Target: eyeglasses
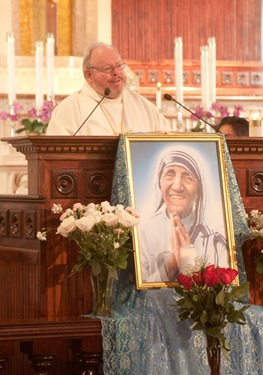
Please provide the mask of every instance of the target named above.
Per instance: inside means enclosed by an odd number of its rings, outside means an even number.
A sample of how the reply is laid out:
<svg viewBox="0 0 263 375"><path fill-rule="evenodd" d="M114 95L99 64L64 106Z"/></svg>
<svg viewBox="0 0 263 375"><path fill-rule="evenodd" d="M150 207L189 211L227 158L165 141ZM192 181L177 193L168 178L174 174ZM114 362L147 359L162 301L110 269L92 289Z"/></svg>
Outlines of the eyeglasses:
<svg viewBox="0 0 263 375"><path fill-rule="evenodd" d="M107 66L103 68L98 68L91 66L90 65L89 69L94 69L100 72L105 74L109 74L113 72L115 70L123 70L126 65L127 64L123 62L119 62L119 63L113 66Z"/></svg>

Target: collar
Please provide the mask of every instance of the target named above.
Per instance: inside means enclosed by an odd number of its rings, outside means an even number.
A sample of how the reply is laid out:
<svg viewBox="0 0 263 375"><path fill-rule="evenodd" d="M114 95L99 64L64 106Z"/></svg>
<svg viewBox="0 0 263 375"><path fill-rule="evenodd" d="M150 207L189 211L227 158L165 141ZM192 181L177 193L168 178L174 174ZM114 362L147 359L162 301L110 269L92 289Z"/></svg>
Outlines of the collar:
<svg viewBox="0 0 263 375"><path fill-rule="evenodd" d="M101 101L102 95L99 94L85 81L82 87L82 88L81 92L85 95L89 96L90 97L97 102ZM121 103L123 95L121 95L121 96L115 99L110 99L106 97L105 97L103 101L104 105L106 103L110 104Z"/></svg>

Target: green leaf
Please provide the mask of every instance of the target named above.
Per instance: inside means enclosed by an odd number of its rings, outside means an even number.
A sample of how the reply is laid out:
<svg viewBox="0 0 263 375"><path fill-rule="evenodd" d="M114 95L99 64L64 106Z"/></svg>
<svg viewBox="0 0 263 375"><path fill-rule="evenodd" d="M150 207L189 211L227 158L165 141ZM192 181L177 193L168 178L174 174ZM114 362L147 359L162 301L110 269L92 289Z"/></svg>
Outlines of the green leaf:
<svg viewBox="0 0 263 375"><path fill-rule="evenodd" d="M86 266L86 262L83 262L75 265L74 266L71 272L70 276L77 272L81 272Z"/></svg>
<svg viewBox="0 0 263 375"><path fill-rule="evenodd" d="M177 293L182 296L184 295L185 291L184 292L183 288L176 286L174 288Z"/></svg>
<svg viewBox="0 0 263 375"><path fill-rule="evenodd" d="M185 292L182 299L181 300L182 302L183 300L182 305L189 306L191 309L194 305L194 304L191 298L191 297L190 293L186 292Z"/></svg>
<svg viewBox="0 0 263 375"><path fill-rule="evenodd" d="M185 300L183 299L185 298L182 298L176 301L176 306L180 307L183 306Z"/></svg>
<svg viewBox="0 0 263 375"><path fill-rule="evenodd" d="M220 346L223 348L223 352L225 356L226 354L226 352L225 351L231 351L230 350L230 349L229 345L224 336L220 338L219 339ZM226 350L224 351L224 349Z"/></svg>
<svg viewBox="0 0 263 375"><path fill-rule="evenodd" d="M20 128L15 131L18 135L19 134L25 131L26 130L23 126L23 128Z"/></svg>
<svg viewBox="0 0 263 375"><path fill-rule="evenodd" d="M16 130L16 133L21 133L24 131L25 131L38 134L45 133L48 125L48 123L44 123L42 122L37 119L31 120L27 118L21 120L21 124L24 125L23 127Z"/></svg>
<svg viewBox="0 0 263 375"><path fill-rule="evenodd" d="M260 273L258 274L263 274L263 254L262 254L257 258L256 263L256 272Z"/></svg>
<svg viewBox="0 0 263 375"><path fill-rule="evenodd" d="M100 274L101 270L101 265L97 262L94 261L91 268L92 273L94 276L98 276Z"/></svg>
<svg viewBox="0 0 263 375"><path fill-rule="evenodd" d="M204 310L203 309L202 305L200 304L196 304L196 306L195 304L192 312L191 315L192 320L196 321L200 320L202 314ZM205 315L204 318L205 320Z"/></svg>
<svg viewBox="0 0 263 375"><path fill-rule="evenodd" d="M183 311L179 314L179 318L182 320L184 320L188 318L189 317L189 313L191 312L187 311Z"/></svg>
<svg viewBox="0 0 263 375"><path fill-rule="evenodd" d="M246 319L243 313L249 306L245 306L241 309L239 310L235 310L233 309L228 315L227 313L227 318L230 323L236 323L242 325L246 324Z"/></svg>
<svg viewBox="0 0 263 375"><path fill-rule="evenodd" d="M224 306L225 302L225 291L224 287L223 287L220 292L216 295L215 301L217 305L219 305Z"/></svg>
<svg viewBox="0 0 263 375"><path fill-rule="evenodd" d="M208 327L206 330L207 334L208 334L213 337L215 338L219 338L221 334L222 330L221 326L214 326L212 327Z"/></svg>
<svg viewBox="0 0 263 375"><path fill-rule="evenodd" d="M249 291L249 282L246 282L246 283L240 286L233 286L231 291L228 295L228 299L229 301L233 301L233 300L241 298L247 295Z"/></svg>
<svg viewBox="0 0 263 375"><path fill-rule="evenodd" d="M199 322L197 322L192 328L192 330L205 330L203 325Z"/></svg>
<svg viewBox="0 0 263 375"><path fill-rule="evenodd" d="M186 309L190 309L189 310L193 308L194 306L194 305L190 299L184 299L182 306L182 308Z"/></svg>
<svg viewBox="0 0 263 375"><path fill-rule="evenodd" d="M209 310L213 309L214 300L214 296L213 293L209 293L209 291L206 295L205 303L204 307L206 311L211 311Z"/></svg>
<svg viewBox="0 0 263 375"><path fill-rule="evenodd" d="M28 119L22 119L21 122L25 127L26 128L28 128L28 130L31 126L31 121Z"/></svg>
<svg viewBox="0 0 263 375"><path fill-rule="evenodd" d="M126 269L127 265L127 261L126 260L122 260L124 261L118 263L118 268L122 269Z"/></svg>
<svg viewBox="0 0 263 375"><path fill-rule="evenodd" d="M191 131L194 132L202 132L204 131L204 127L202 123L202 122L199 121L195 127L196 128L192 128Z"/></svg>
<svg viewBox="0 0 263 375"><path fill-rule="evenodd" d="M223 308L221 307L223 306L218 305L218 307L214 306L214 308L209 311L209 319L208 321L210 326L221 326L221 325L224 321L225 317L225 313Z"/></svg>
<svg viewBox="0 0 263 375"><path fill-rule="evenodd" d="M204 324L206 323L208 319L208 315L206 310L203 310L200 317L200 321L203 325Z"/></svg>

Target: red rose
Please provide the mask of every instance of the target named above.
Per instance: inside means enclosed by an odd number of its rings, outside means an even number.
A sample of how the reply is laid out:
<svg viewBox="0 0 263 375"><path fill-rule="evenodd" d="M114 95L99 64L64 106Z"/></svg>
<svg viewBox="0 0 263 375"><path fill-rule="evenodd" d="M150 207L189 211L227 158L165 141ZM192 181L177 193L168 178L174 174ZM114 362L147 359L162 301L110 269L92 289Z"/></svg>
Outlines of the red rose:
<svg viewBox="0 0 263 375"><path fill-rule="evenodd" d="M182 274L184 273L180 273L178 276L178 282L182 285L185 290L191 290L193 286L193 284L192 277L191 277L187 275Z"/></svg>
<svg viewBox="0 0 263 375"><path fill-rule="evenodd" d="M215 266L213 263L212 265L208 265L205 269L204 272L208 271L211 272L209 271L214 271L216 267Z"/></svg>
<svg viewBox="0 0 263 375"><path fill-rule="evenodd" d="M215 270L217 271L216 272L219 277L220 278L222 283L226 285L231 284L232 282L236 277L238 273L235 269L227 268L219 268Z"/></svg>
<svg viewBox="0 0 263 375"><path fill-rule="evenodd" d="M203 274L199 272L194 272L196 273L193 273L192 277L194 282L199 285L203 284L204 282Z"/></svg>
<svg viewBox="0 0 263 375"><path fill-rule="evenodd" d="M204 272L203 274L204 282L207 286L214 286L219 283L220 283L220 278L215 271L215 267L211 268L210 269L210 265L209 268L207 267Z"/></svg>

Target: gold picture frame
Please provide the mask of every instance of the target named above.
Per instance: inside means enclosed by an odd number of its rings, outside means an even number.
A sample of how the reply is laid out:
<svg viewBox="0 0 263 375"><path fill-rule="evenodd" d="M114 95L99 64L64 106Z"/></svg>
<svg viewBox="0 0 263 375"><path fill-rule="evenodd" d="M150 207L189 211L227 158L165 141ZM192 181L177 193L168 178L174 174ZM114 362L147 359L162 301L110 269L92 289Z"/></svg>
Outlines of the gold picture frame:
<svg viewBox="0 0 263 375"><path fill-rule="evenodd" d="M235 243L226 162L222 134L194 133L177 133L165 134L128 134L124 136L124 140L132 204L140 218L140 223L133 231L133 237L136 285L137 290L178 286L176 275L188 264L194 265L196 257L206 257L209 264L215 264L221 267L237 268L235 253Z"/></svg>

